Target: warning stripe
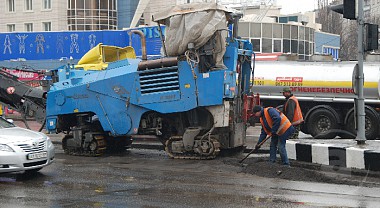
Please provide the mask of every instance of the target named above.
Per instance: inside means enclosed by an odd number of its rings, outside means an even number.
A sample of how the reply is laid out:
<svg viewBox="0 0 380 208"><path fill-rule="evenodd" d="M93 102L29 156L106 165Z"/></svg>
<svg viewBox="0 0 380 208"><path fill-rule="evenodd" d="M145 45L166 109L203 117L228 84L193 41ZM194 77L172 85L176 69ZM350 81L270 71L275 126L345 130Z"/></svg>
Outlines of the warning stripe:
<svg viewBox="0 0 380 208"><path fill-rule="evenodd" d="M305 80L301 82L278 82L271 80L257 80L261 82L259 83L254 83L254 85L259 86L276 86L280 87L284 86L299 87L341 87L352 88L352 82L350 81L305 81ZM376 88L378 87L378 83L376 82L365 82L364 84L364 88Z"/></svg>

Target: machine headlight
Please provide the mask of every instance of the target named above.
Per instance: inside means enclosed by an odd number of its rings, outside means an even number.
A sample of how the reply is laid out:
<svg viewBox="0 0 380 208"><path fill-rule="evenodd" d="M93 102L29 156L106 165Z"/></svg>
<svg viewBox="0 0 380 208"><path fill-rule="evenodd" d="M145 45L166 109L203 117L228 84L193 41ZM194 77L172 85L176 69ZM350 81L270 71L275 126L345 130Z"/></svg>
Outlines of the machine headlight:
<svg viewBox="0 0 380 208"><path fill-rule="evenodd" d="M0 144L0 151L13 152L15 151L12 149L12 148L5 144Z"/></svg>

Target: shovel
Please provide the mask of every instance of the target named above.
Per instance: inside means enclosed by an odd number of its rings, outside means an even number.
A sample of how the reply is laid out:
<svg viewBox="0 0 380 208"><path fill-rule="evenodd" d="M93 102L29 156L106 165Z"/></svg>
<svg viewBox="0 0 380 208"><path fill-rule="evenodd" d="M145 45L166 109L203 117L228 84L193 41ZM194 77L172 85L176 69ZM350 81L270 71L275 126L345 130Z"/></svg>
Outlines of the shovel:
<svg viewBox="0 0 380 208"><path fill-rule="evenodd" d="M238 162L241 163L247 158L248 158L248 156L259 149L260 149L260 147L272 136L268 136L260 143L252 150L241 160Z"/></svg>

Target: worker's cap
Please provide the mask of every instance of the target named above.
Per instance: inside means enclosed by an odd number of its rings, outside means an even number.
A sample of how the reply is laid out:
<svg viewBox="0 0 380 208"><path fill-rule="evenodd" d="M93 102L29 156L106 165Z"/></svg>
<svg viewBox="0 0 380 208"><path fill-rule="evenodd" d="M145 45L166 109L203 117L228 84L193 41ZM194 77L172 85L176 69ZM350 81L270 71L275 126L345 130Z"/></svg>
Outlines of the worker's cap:
<svg viewBox="0 0 380 208"><path fill-rule="evenodd" d="M290 92L291 94L291 91L289 87L284 87L282 91L282 93L285 92Z"/></svg>
<svg viewBox="0 0 380 208"><path fill-rule="evenodd" d="M262 107L258 105L255 105L252 110L253 114L254 113L258 112L262 110Z"/></svg>

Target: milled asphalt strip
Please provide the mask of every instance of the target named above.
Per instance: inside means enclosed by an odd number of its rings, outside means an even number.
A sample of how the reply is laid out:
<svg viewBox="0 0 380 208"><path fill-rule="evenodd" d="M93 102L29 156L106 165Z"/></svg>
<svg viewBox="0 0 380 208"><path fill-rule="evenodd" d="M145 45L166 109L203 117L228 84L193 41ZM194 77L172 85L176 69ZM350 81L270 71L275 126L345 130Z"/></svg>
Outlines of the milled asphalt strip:
<svg viewBox="0 0 380 208"><path fill-rule="evenodd" d="M131 144L131 148L138 149L147 149L160 150L164 150L164 146L160 143L158 142L156 143L152 142L146 143L148 142L135 142ZM269 154L269 149L259 149L259 150L251 154ZM248 153L252 151L254 149L250 147L246 147L243 152L246 153ZM59 141L53 140L52 143L57 145L61 145L62 144L61 141Z"/></svg>

